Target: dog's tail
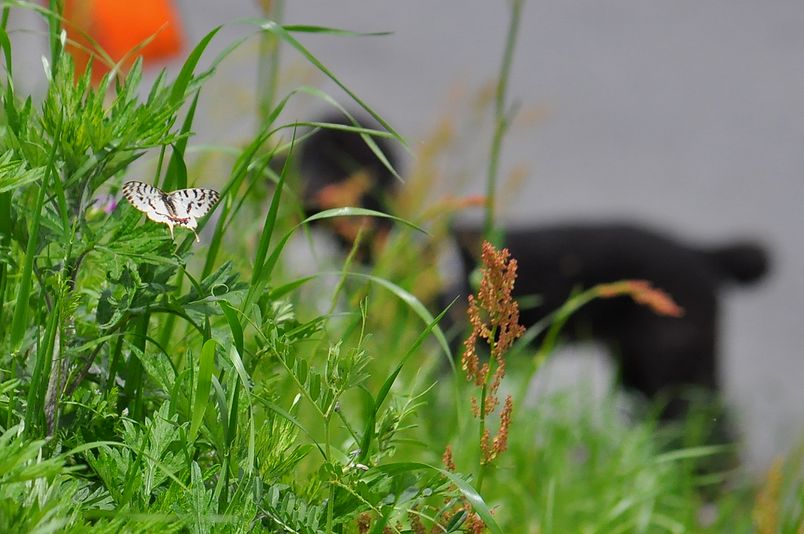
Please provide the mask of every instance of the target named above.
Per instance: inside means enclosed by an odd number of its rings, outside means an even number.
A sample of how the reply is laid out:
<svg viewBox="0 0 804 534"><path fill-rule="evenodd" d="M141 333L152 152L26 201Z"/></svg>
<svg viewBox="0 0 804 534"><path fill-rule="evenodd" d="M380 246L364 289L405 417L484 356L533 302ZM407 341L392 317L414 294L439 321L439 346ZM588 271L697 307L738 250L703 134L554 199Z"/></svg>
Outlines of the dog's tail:
<svg viewBox="0 0 804 534"><path fill-rule="evenodd" d="M724 280L745 284L753 283L761 279L767 272L769 268L769 256L767 250L762 246L754 242L734 242L711 249L706 253Z"/></svg>

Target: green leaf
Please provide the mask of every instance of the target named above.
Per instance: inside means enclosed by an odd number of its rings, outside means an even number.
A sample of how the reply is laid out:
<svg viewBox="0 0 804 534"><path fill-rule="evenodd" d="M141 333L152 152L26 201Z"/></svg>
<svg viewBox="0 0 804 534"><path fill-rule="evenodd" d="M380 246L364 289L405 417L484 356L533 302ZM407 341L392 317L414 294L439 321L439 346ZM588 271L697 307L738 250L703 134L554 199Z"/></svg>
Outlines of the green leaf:
<svg viewBox="0 0 804 534"><path fill-rule="evenodd" d="M375 428L376 417L393 384L407 361L418 349L427 337L437 325L457 299L457 296L449 306L442 311L436 318L432 320L409 348L396 367L382 385L376 397L373 401L373 405L367 421L364 427L363 435L360 446L360 451L359 462L364 464L368 457Z"/></svg>
<svg viewBox="0 0 804 534"><path fill-rule="evenodd" d="M382 278L373 275L362 273L349 272L345 274L351 277L367 279L387 289L406 304L428 325L433 324L432 332L454 371L455 369L451 350L443 332L425 306L412 294L395 284Z"/></svg>
<svg viewBox="0 0 804 534"><path fill-rule="evenodd" d="M206 410L209 403L209 396L211 389L212 376L214 369L215 350L217 343L214 339L209 339L203 345L200 358L195 397L192 412L191 424L188 438L188 442L193 442L198 431L203 421Z"/></svg>
<svg viewBox="0 0 804 534"><path fill-rule="evenodd" d="M237 316L238 311L227 302L222 300L217 302L218 303L229 325L235 346L239 354L244 354L244 340L243 329Z"/></svg>
<svg viewBox="0 0 804 534"><path fill-rule="evenodd" d="M260 25L260 28L274 34L294 48L309 62L329 78L358 104L389 132L395 136L403 145L407 145L403 137L396 132L382 117L363 101L343 83L296 39L291 35L279 24L273 21L266 21Z"/></svg>
<svg viewBox="0 0 804 534"><path fill-rule="evenodd" d="M360 37L387 36L393 34L393 32L358 32L328 27L309 25L289 25L287 24L282 26L286 31L296 33L309 33L316 34L320 33L337 36ZM262 21L257 21L261 23Z"/></svg>
<svg viewBox="0 0 804 534"><path fill-rule="evenodd" d="M318 220L322 220L335 217L350 216L371 216L390 219L399 222L426 234L426 231L408 220L381 212L364 208L350 207L344 207L321 211L307 218L286 233L274 249L267 261L262 273L263 280L267 279L272 272L280 256L282 251L294 233L305 224Z"/></svg>
<svg viewBox="0 0 804 534"><path fill-rule="evenodd" d="M270 290L268 298L271 300L277 300L301 286L317 277L317 274L303 277L282 285Z"/></svg>
<svg viewBox="0 0 804 534"><path fill-rule="evenodd" d="M173 151L169 161L163 186L164 190L183 189L187 187L187 170L184 157L199 97L201 91L197 91L188 110L180 131L181 138L173 145Z"/></svg>
<svg viewBox="0 0 804 534"><path fill-rule="evenodd" d="M45 174L45 168L37 168L29 169L25 161L17 160L12 159L14 153L8 152L0 156L0 193L8 192L42 179Z"/></svg>
<svg viewBox="0 0 804 534"><path fill-rule="evenodd" d="M275 187L271 202L270 207L266 216L256 254L252 276L252 287L258 286L256 282L260 279L261 272L264 266L266 257L275 225L280 202L285 182L285 178L290 157L290 154L284 164L282 171L279 176L279 181Z"/></svg>
<svg viewBox="0 0 804 534"><path fill-rule="evenodd" d="M61 136L61 119L58 125L54 142L52 146L47 167L42 182L39 187L36 206L30 216L32 220L27 243L25 259L21 275L14 314L12 322L10 343L13 350L17 350L24 336L27 324L26 319L28 308L28 304L31 294L31 282L34 259L39 241L39 230L46 193L51 176L56 173L55 162Z"/></svg>
<svg viewBox="0 0 804 534"><path fill-rule="evenodd" d="M217 26L203 37L193 50L188 56L171 90L170 99L175 104L181 103L184 97L188 87L193 78L193 72L201 57L201 56L211 40L223 26Z"/></svg>

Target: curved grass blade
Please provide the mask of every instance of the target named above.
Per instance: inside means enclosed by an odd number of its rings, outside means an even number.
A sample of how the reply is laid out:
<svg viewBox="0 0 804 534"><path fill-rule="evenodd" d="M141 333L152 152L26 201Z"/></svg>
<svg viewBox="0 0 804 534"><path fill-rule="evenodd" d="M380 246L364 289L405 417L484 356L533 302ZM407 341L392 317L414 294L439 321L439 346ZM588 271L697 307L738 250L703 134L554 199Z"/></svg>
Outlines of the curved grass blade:
<svg viewBox="0 0 804 534"><path fill-rule="evenodd" d="M335 208L322 211L311 216L302 221L298 226L311 222L335 217L352 216L371 216L391 219L406 225L427 235L429 235L427 231L414 223L403 218L370 209L354 207L342 207L340 208Z"/></svg>
<svg viewBox="0 0 804 534"><path fill-rule="evenodd" d="M328 69L281 25L273 21L265 21L260 26L260 28L276 35L295 49L313 65L329 78L389 132L395 136L400 142L407 146L407 144L402 136L395 131L384 119L353 92Z"/></svg>
<svg viewBox="0 0 804 534"><path fill-rule="evenodd" d="M245 391L245 397L248 407L248 441L246 470L250 475L253 471L256 446L256 433L254 419L254 412L251 398L252 395L251 382L243 364L240 354L235 347L230 347L229 353L229 357L236 371L240 381ZM238 395L235 387L233 393L230 417L230 437L229 444L231 445L235 436L237 411L236 406Z"/></svg>
<svg viewBox="0 0 804 534"><path fill-rule="evenodd" d="M279 181L275 187L271 202L270 207L267 213L258 245L252 276L252 287L256 287L264 265L277 217L279 206L285 182L285 178L292 151L292 144L291 147L291 153L285 161L283 168L279 176ZM293 139L295 139L295 130ZM245 299L249 301L252 299Z"/></svg>
<svg viewBox="0 0 804 534"><path fill-rule="evenodd" d="M191 423L188 438L188 442L193 442L202 423L209 402L214 366L215 349L217 344L216 340L210 339L204 343L201 353L195 396L192 410Z"/></svg>
<svg viewBox="0 0 804 534"><path fill-rule="evenodd" d="M266 123L262 130L248 146L242 151L232 167L231 178L221 190L222 208L221 213L218 219L202 272L202 276L206 276L211 272L220 249L228 216L234 201L229 191L237 191L253 164L255 155L272 134L272 125L287 103L292 93L280 101L275 107L270 116L266 118ZM203 219L199 225L198 232L202 230L208 219ZM191 243L187 240L186 247Z"/></svg>
<svg viewBox="0 0 804 534"><path fill-rule="evenodd" d="M384 32L358 32L329 27L318 26L314 25L287 25L282 25L286 31L296 33L309 33L316 34L320 33L337 36L358 37L363 37L386 36L393 35L393 32L388 31ZM261 20L256 22L261 23L265 21Z"/></svg>
<svg viewBox="0 0 804 534"><path fill-rule="evenodd" d="M193 72L199 61L201 56L211 40L223 26L218 26L204 36L189 55L181 69L173 85L170 96L170 101L177 104L182 101L189 85L193 77Z"/></svg>
<svg viewBox="0 0 804 534"><path fill-rule="evenodd" d="M351 207L343 207L326 210L307 218L295 226L286 233L277 245L266 262L262 275L262 280L267 280L276 264L283 249L294 233L302 226L310 222L336 217L345 216L369 216L387 218L402 223L423 233L428 234L425 230L411 222L405 219L377 211L363 208Z"/></svg>
<svg viewBox="0 0 804 534"><path fill-rule="evenodd" d="M366 279L378 284L387 289L410 307L428 326L435 321L432 331L449 362L454 374L455 367L451 350L444 334L440 327L437 326L437 322L420 300L410 293L392 282L376 276L368 274L351 272L346 274L353 277ZM439 317L443 316L443 313Z"/></svg>
<svg viewBox="0 0 804 534"><path fill-rule="evenodd" d="M23 265L11 329L11 350L17 350L24 336L26 328L26 319L28 308L28 301L30 297L34 258L39 239L39 231L45 197L51 177L55 175L55 160L57 151L60 144L61 132L63 121L63 116L59 121L51 149L48 164L38 192L37 203L32 216L31 228L29 233L24 265Z"/></svg>
<svg viewBox="0 0 804 534"><path fill-rule="evenodd" d="M244 354L244 338L242 325L240 323L237 316L237 311L227 302L222 300L218 302L231 330L235 347L239 354Z"/></svg>
<svg viewBox="0 0 804 534"><path fill-rule="evenodd" d="M173 146L173 150L166 171L165 179L163 185L164 190L185 189L187 186L187 170L184 157L196 109L200 91L196 91L180 131L180 137Z"/></svg>
<svg viewBox="0 0 804 534"><path fill-rule="evenodd" d="M392 372L382 385L376 397L373 401L373 405L367 421L364 428L363 436L360 443L360 451L359 462L364 464L368 456L371 443L374 433L374 428L377 414L397 377L401 371L407 360L411 357L437 325L457 299L457 298L434 319L430 322L413 343Z"/></svg>

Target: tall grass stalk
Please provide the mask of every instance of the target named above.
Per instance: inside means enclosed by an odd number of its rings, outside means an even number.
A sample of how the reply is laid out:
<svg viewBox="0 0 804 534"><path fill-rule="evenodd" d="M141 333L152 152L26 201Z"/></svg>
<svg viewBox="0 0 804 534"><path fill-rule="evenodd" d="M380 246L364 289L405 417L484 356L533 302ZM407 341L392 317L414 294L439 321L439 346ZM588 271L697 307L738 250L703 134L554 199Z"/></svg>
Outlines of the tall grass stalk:
<svg viewBox="0 0 804 534"><path fill-rule="evenodd" d="M257 96L258 114L261 123L265 122L273 109L279 84L280 52L280 39L275 35L265 30L260 36L258 59ZM263 17L282 23L284 10L284 0L261 0L260 5Z"/></svg>
<svg viewBox="0 0 804 534"><path fill-rule="evenodd" d="M499 246L500 240L495 231L496 203L496 194L503 140L513 118L513 110L508 108L507 95L511 69L522 12L524 5L524 0L511 0L510 7L510 15L504 51L496 86L494 110L494 130L489 157L486 180L486 191L484 225L484 235L485 239Z"/></svg>

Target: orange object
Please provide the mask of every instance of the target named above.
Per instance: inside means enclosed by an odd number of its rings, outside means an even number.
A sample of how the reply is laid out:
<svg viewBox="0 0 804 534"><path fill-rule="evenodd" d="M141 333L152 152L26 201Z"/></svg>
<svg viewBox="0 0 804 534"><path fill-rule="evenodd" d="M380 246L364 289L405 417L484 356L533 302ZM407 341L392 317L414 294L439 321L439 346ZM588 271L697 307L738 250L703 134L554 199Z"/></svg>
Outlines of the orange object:
<svg viewBox="0 0 804 534"><path fill-rule="evenodd" d="M77 73L84 73L91 54L96 56L93 62L93 81L97 82L110 68L98 55L98 48L102 49L115 63L124 60L124 68L128 68L137 57L143 57L146 64L152 61L166 60L176 55L182 48L182 31L177 11L169 0L66 0L64 6L64 25L70 42L66 47L75 60Z"/></svg>

